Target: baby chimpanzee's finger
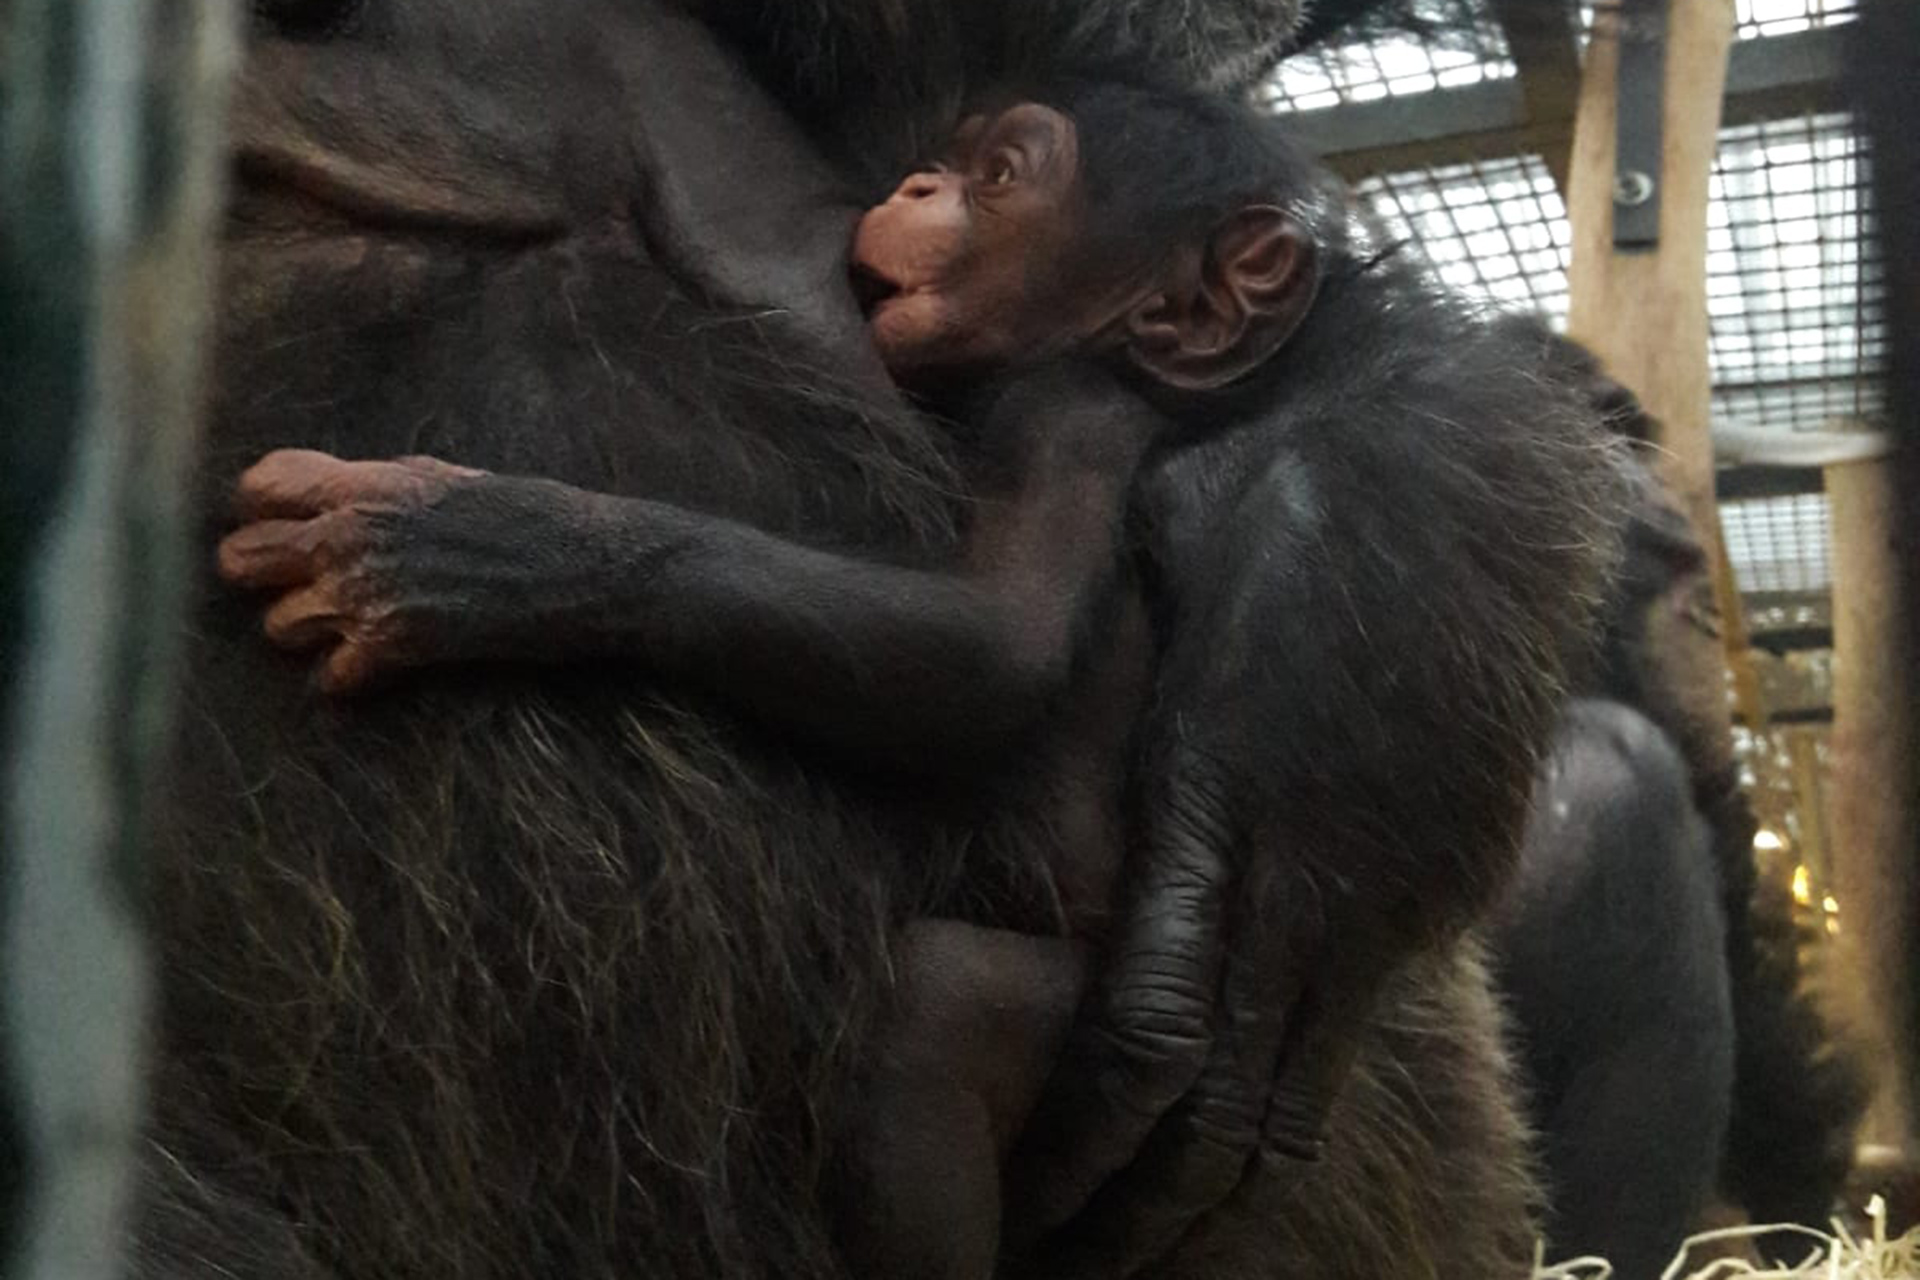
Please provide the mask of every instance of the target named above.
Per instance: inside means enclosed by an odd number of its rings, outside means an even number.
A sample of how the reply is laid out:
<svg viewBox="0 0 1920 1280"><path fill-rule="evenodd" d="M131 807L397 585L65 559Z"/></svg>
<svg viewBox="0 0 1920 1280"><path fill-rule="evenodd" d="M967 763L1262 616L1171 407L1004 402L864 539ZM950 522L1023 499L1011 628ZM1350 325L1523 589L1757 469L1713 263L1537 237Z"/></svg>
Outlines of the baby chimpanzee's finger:
<svg viewBox="0 0 1920 1280"><path fill-rule="evenodd" d="M1371 931L1350 924L1332 938L1320 930L1302 930L1301 943L1307 949L1286 961L1290 974L1304 980L1304 988L1293 1001L1284 1049L1263 1124L1262 1151L1267 1160L1318 1160L1325 1149L1332 1110L1349 1081L1382 984L1377 958L1388 944L1379 941L1380 930L1391 930L1390 924Z"/></svg>
<svg viewBox="0 0 1920 1280"><path fill-rule="evenodd" d="M1290 1037L1262 1127L1261 1150L1268 1159L1319 1161L1325 1150L1332 1111L1353 1070L1361 1041L1360 1030L1350 1010L1339 1008L1322 993L1313 992L1300 1010Z"/></svg>
<svg viewBox="0 0 1920 1280"><path fill-rule="evenodd" d="M316 573L313 536L309 520L260 520L244 526L222 540L217 551L217 568L222 578L236 586L248 588L272 588L296 586L312 580Z"/></svg>
<svg viewBox="0 0 1920 1280"><path fill-rule="evenodd" d="M349 636L336 646L323 660L317 675L317 683L323 692L332 695L342 695L364 690L377 682L377 677L392 664L384 660L376 647Z"/></svg>
<svg viewBox="0 0 1920 1280"><path fill-rule="evenodd" d="M330 642L343 634L350 619L339 606L334 591L329 587L314 585L291 592L281 598L267 611L263 623L264 632L272 642L282 647L297 650L312 649Z"/></svg>
<svg viewBox="0 0 1920 1280"><path fill-rule="evenodd" d="M314 450L284 449L270 452L246 470L237 481L234 500L235 513L243 520L253 521L278 518L305 519L339 504L342 481L353 465L332 455Z"/></svg>

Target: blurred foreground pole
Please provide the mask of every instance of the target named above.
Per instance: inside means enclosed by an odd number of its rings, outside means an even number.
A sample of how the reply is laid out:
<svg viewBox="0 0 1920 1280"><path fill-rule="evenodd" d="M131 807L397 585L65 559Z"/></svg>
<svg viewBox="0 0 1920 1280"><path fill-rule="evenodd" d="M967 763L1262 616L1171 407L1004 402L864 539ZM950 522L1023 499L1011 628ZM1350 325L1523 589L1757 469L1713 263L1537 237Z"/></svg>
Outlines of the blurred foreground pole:
<svg viewBox="0 0 1920 1280"><path fill-rule="evenodd" d="M1878 887L1878 902L1899 933L1902 950L1883 958L1904 976L1904 999L1885 1011L1896 1041L1909 1101L1920 1095L1920 852L1920 760L1914 748L1920 711L1911 700L1920 686L1913 678L1913 664L1920 655L1920 489L1920 137L1914 122L1915 85L1920 83L1920 5L1913 0L1866 0L1855 32L1848 67L1850 87L1867 125L1873 178L1873 224L1885 269L1888 336L1888 425L1895 442L1890 496L1895 536L1893 565L1902 644L1888 660L1900 665L1907 702L1895 709L1905 715L1907 753L1879 783L1901 801L1905 826L1887 831L1890 880Z"/></svg>
<svg viewBox="0 0 1920 1280"><path fill-rule="evenodd" d="M224 90L236 49L236 0L0 0L0 604L0 1276L92 1280L118 1274L143 1104L141 1062L149 989L143 949L140 866L142 800L167 715L184 574L184 483L193 455L220 192Z"/></svg>
<svg viewBox="0 0 1920 1280"><path fill-rule="evenodd" d="M1911 1146L1914 1101L1904 1013L1915 996L1910 964L1914 877L1911 867L1913 807L1902 783L1911 765L1911 676L1902 653L1898 600L1900 574L1895 479L1890 461L1878 459L1829 466L1824 474L1831 512L1834 719L1828 808L1832 822L1833 868L1851 1015L1877 1044L1874 1101L1865 1125L1869 1142L1901 1150Z"/></svg>

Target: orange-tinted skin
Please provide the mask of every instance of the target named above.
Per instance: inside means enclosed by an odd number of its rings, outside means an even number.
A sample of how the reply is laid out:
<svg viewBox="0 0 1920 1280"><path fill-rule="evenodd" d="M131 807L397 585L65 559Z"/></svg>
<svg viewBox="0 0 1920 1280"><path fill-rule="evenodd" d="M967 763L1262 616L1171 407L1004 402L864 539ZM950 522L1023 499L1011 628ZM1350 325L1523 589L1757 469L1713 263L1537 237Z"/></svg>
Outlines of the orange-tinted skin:
<svg viewBox="0 0 1920 1280"><path fill-rule="evenodd" d="M940 163L909 175L885 202L868 211L858 226L852 256L856 277L878 297L869 310L870 333L883 360L897 379L984 366L1002 367L1064 348L1087 337L1112 318L1104 297L1089 297L1063 276L1080 220L1079 146L1074 123L1058 110L1024 102L992 117L975 116L962 123Z"/></svg>

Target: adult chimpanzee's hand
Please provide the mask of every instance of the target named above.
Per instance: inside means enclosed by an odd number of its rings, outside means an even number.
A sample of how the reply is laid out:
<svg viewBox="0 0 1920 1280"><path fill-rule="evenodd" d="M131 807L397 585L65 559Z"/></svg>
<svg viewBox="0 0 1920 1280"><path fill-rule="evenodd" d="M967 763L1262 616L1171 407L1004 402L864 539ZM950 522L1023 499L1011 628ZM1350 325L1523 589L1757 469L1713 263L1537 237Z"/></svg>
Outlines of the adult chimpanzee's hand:
<svg viewBox="0 0 1920 1280"><path fill-rule="evenodd" d="M1266 1184L1319 1154L1329 1113L1349 1073L1380 985L1398 959L1463 918L1486 878L1481 868L1431 853L1422 842L1467 791L1477 809L1491 773L1478 758L1438 766L1425 746L1447 669L1382 659L1416 649L1389 610L1400 580L1377 564L1387 540L1336 526L1323 513L1349 518L1363 503L1325 500L1295 454L1258 469L1230 451L1244 442L1226 436L1166 454L1144 471L1134 494L1165 637L1131 797L1126 897L1089 1005L1011 1164L1009 1243L1038 1276L1123 1278L1161 1257L1259 1168ZM1495 850L1502 845L1475 832L1447 844ZM1220 476L1237 472L1243 481L1221 493ZM1365 605L1363 631L1347 623Z"/></svg>
<svg viewBox="0 0 1920 1280"><path fill-rule="evenodd" d="M1159 749L1140 774L1132 819L1138 838L1130 863L1128 901L1094 1001L1012 1168L1029 1183L1009 1195L1010 1211L1037 1215L1028 1228L1047 1232L1030 1257L1034 1276L1105 1278L1131 1275L1172 1248L1190 1226L1232 1194L1254 1163L1317 1159L1328 1109L1352 1058L1347 1023L1325 1002L1324 927L1317 904L1266 846L1275 838L1270 780L1248 776L1238 766L1261 756L1236 744L1261 719L1264 702L1191 687L1162 690L1149 740Z"/></svg>
<svg viewBox="0 0 1920 1280"><path fill-rule="evenodd" d="M517 482L425 457L353 463L314 451L282 450L269 454L241 476L234 501L243 526L221 541L218 570L231 584L279 592L263 621L267 637L287 649L321 651L317 678L322 689L337 693L359 689L398 669L472 656L485 644L486 613L475 608L475 531L513 530L513 538L534 537L533 531L499 520L471 518L481 496Z"/></svg>

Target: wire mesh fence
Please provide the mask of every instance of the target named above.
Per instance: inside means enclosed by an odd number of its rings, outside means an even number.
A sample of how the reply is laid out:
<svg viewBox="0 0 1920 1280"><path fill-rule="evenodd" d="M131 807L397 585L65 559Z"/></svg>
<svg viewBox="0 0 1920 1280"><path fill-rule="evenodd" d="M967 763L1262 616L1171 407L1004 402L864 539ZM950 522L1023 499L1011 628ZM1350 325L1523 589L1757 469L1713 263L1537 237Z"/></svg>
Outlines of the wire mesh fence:
<svg viewBox="0 0 1920 1280"><path fill-rule="evenodd" d="M1733 125L1723 130L1711 177L1707 281L1715 427L1807 432L1871 425L1882 411L1880 384L1887 357L1882 271L1869 232L1869 157L1849 115L1828 111ZM1535 311L1565 326L1571 233L1560 191L1540 154L1525 151L1354 174L1354 190L1385 236L1424 258L1447 285L1499 307ZM1398 97L1417 105L1421 95L1512 79L1517 73L1496 24L1489 19L1460 47L1432 48L1409 36L1340 47L1288 63L1271 89L1276 108L1332 111ZM1730 504L1723 510L1730 556L1742 591L1824 590L1828 581L1825 502L1817 495ZM1851 21L1856 0L1738 0L1738 38L1759 42Z"/></svg>
<svg viewBox="0 0 1920 1280"><path fill-rule="evenodd" d="M1880 312L1881 270L1871 239L1865 236L1866 159L1862 141L1845 115L1818 115L1731 128L1722 133L1711 180L1708 237L1708 290L1716 424L1757 428L1820 429L1864 421L1879 412L1879 379L1886 356L1886 335Z"/></svg>
<svg viewBox="0 0 1920 1280"><path fill-rule="evenodd" d="M1853 120L1842 112L1799 106L1748 114L1722 131L1711 177L1707 274L1714 428L1790 432L1872 426L1883 410L1881 383L1888 355L1883 274L1870 233L1869 156ZM1477 27L1438 46L1401 35L1291 59L1268 90L1276 110L1358 115L1392 106L1411 124L1406 146L1375 146L1393 162L1357 171L1350 155L1342 165L1380 234L1427 260L1444 283L1495 307L1535 311L1565 327L1571 235L1562 194L1542 156L1519 141L1497 145L1478 139L1429 148L1417 133L1444 100L1517 94L1519 70L1489 6ZM1824 772L1824 712L1831 702L1831 583L1830 510L1825 494L1814 492L1723 500L1722 529L1749 631L1771 650L1755 657L1777 724L1738 735L1737 748L1763 820L1781 841L1781 857L1796 862L1821 846L1818 783ZM1736 0L1736 39L1763 55L1854 19L1858 0ZM1573 26L1583 40L1596 7L1582 4ZM1407 158L1425 149L1443 158L1421 165Z"/></svg>

